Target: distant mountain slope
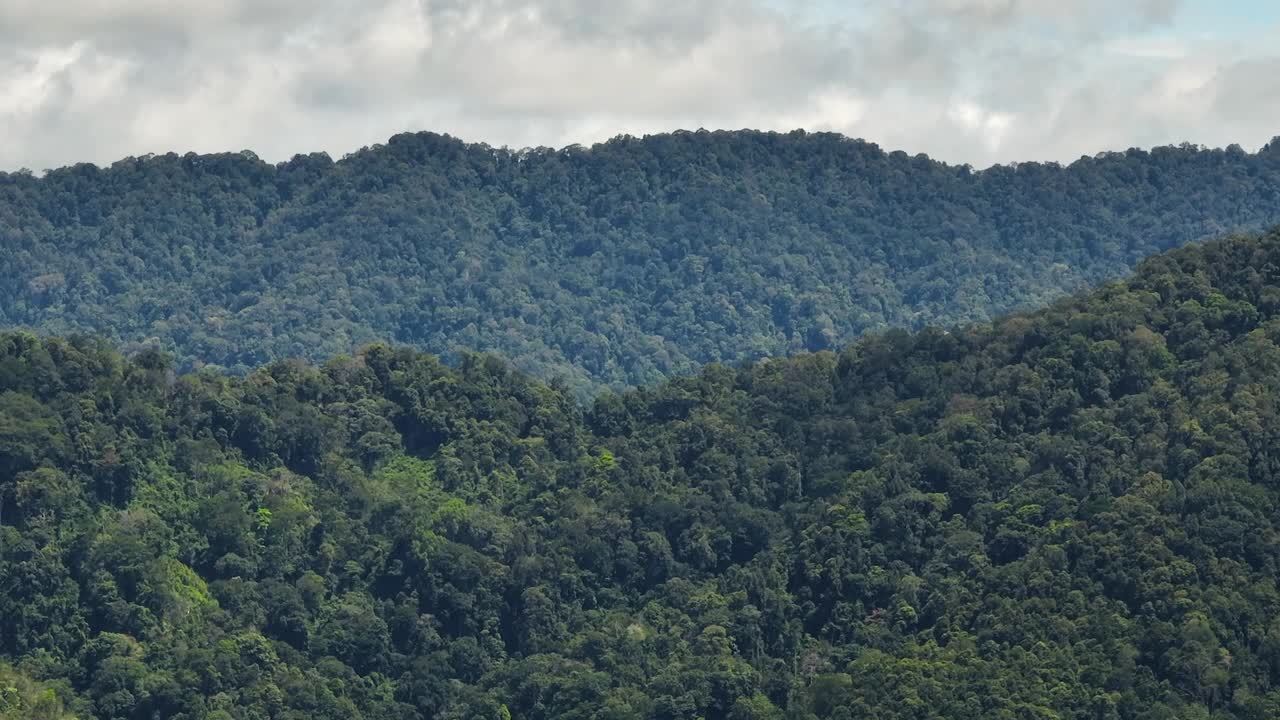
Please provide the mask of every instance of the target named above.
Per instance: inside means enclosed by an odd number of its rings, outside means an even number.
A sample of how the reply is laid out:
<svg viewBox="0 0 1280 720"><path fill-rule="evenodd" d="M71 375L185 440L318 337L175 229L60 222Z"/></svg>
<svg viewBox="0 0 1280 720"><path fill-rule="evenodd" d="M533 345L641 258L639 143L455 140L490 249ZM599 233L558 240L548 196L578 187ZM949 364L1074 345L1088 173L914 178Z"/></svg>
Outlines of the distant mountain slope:
<svg viewBox="0 0 1280 720"><path fill-rule="evenodd" d="M622 138L593 147L512 152L429 134L403 135L334 163L325 156L300 156L276 167L246 155L156 157L55 170L43 178L0 174L0 322L61 334L99 332L129 348L154 340L188 366L202 362L243 370L279 357L323 358L370 341L392 340L451 357L460 349L494 350L541 377L561 375L580 393L602 385L649 383L708 361L734 361L838 346L869 330L980 321L1013 308L1040 305L1061 294L1124 273L1143 256L1204 237L1280 222L1280 142L1256 154L1185 147L1107 154L1065 166L1030 164L975 172L828 134L774 134L742 131Z"/></svg>
<svg viewBox="0 0 1280 720"><path fill-rule="evenodd" d="M431 356L379 345L315 368L283 361L240 378L208 373L179 376L154 352L126 360L91 341L0 335L0 717L210 720L643 719L796 720L1093 720L1272 719L1280 714L1280 233L1177 250L1144 263L1133 278L1039 311L961 330L877 333L844 349L732 368L713 364L699 375L600 399L586 412L563 390L536 383L492 357L469 355L454 369Z"/></svg>

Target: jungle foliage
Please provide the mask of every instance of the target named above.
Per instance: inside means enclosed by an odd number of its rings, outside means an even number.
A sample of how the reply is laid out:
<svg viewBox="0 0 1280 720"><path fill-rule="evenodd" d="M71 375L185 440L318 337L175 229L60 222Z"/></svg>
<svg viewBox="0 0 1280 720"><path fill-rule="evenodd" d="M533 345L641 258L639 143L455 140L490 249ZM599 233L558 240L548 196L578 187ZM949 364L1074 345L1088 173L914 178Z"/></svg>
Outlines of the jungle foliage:
<svg viewBox="0 0 1280 720"><path fill-rule="evenodd" d="M377 344L317 366L281 361L236 378L209 371L179 374L168 356L146 351L127 359L95 340L0 335L0 660L0 717L206 720L696 718L723 720L874 718L1162 720L1280 717L1280 233L1175 250L1142 263L1133 278L1034 312L958 329L876 333L843 349L732 367L713 363L696 376L600 398L585 409L563 383L541 384L492 356L465 355L456 367L414 350Z"/></svg>
<svg viewBox="0 0 1280 720"><path fill-rule="evenodd" d="M1058 296L1128 273L1139 259L1191 241L1280 223L1280 142L1254 154L1186 146L1103 154L1065 166L1030 163L975 171L833 135L744 131L624 137L592 147L509 151L430 134L403 135L335 162L320 153L270 165L248 153L130 158L104 168L82 164L43 175L0 174L0 325L59 335L100 333L126 351L153 346L175 355L182 370L206 364L243 373L277 359L302 358L315 363L375 340L413 346L455 361L465 350L498 352L538 378L562 377L579 397L695 371L701 365L839 348L867 331L983 322L1011 310L1042 306Z"/></svg>

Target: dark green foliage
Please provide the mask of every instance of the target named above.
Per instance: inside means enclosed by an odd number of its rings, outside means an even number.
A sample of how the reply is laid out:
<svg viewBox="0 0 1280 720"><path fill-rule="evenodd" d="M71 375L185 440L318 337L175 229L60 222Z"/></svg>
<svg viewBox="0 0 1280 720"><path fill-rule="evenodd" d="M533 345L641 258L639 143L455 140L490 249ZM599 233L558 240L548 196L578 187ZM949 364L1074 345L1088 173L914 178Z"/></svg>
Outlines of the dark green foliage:
<svg viewBox="0 0 1280 720"><path fill-rule="evenodd" d="M0 175L0 325L25 326L50 334L99 333L127 349L156 345L176 356L181 370L208 363L242 372L286 356L318 361L372 341L391 340L456 360L462 349L498 352L537 377L561 377L580 398L607 386L650 384L701 365L836 348L870 330L983 321L1128 272L1143 257L1196 239L1280 222L1280 153L1169 147L1086 158L1067 166L1028 164L976 172L829 134L697 133L619 139L587 149L507 151L429 134L402 135L336 163L318 154L272 166L249 155L167 156L123 160L104 170L83 164L43 176Z"/></svg>
<svg viewBox="0 0 1280 720"><path fill-rule="evenodd" d="M567 391L533 382L494 358L466 354L455 369L414 351L377 345L317 368L283 361L234 379L210 372L178 375L156 354L125 361L95 342L0 335L4 513L0 549L0 717L55 717L202 720L693 718L712 720L879 718L1138 720L1277 717L1280 695L1280 234L1174 251L1143 263L1133 278L1042 311L957 330L875 334L845 349L733 368L712 364L698 376L604 398L583 411Z"/></svg>

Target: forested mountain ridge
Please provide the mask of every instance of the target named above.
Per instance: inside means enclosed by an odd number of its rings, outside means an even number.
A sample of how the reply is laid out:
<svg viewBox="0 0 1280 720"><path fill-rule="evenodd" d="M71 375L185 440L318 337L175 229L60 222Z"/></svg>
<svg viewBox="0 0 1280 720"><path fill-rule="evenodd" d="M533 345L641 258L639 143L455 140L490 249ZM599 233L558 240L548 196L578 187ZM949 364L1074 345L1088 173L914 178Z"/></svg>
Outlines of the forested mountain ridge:
<svg viewBox="0 0 1280 720"><path fill-rule="evenodd" d="M728 362L838 347L869 330L980 321L1127 273L1140 258L1190 241L1280 222L1280 142L1257 153L1178 147L1105 154L1064 166L1031 164L974 171L832 135L741 131L621 138L589 148L514 152L428 134L404 135L336 162L315 154L273 166L247 154L135 157L104 168L84 165L33 175L0 174L0 323L55 334L100 333L127 351L152 344L176 355L182 368L210 364L242 371L288 356L318 361L374 340L407 344L454 359L464 350L496 351L540 378L560 376L582 397L605 385L649 384L714 360Z"/></svg>
<svg viewBox="0 0 1280 720"><path fill-rule="evenodd" d="M467 354L455 368L415 351L376 345L317 367L284 361L237 378L211 372L180 375L156 352L126 360L92 340L0 335L0 588L0 716L152 719L687 718L725 719L828 718L1258 719L1280 717L1280 234L1181 248L1141 263L1133 277L1036 312L957 330L877 333L844 349L740 366L711 365L696 376L600 398L586 410L563 388L534 382L496 358Z"/></svg>

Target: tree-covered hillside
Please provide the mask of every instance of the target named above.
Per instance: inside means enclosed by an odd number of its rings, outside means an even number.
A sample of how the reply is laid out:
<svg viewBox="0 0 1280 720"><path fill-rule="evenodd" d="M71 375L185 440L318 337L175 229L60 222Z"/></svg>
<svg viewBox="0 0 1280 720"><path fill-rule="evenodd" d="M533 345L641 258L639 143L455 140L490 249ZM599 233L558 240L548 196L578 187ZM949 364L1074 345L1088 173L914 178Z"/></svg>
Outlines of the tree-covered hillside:
<svg viewBox="0 0 1280 720"><path fill-rule="evenodd" d="M877 333L845 349L731 368L713 364L697 376L601 399L584 411L563 386L539 384L491 357L467 355L455 369L416 351L377 345L316 367L280 362L238 378L211 372L179 374L155 352L125 360L93 341L0 335L0 694L0 717L205 720L692 718L746 720L786 718L1152 720L1280 717L1280 234L1182 249L1144 262L1132 279L1036 312L952 332Z"/></svg>
<svg viewBox="0 0 1280 720"><path fill-rule="evenodd" d="M1280 222L1280 142L1256 154L1185 147L1106 154L1065 166L1030 164L975 172L828 134L696 133L620 139L593 147L511 152L428 134L402 135L336 163L318 154L271 166L249 155L170 155L56 170L41 178L25 174L0 175L0 323L56 334L99 333L128 349L153 345L175 354L182 369L206 363L243 371L282 357L320 360L383 339L456 359L462 350L497 351L537 377L563 376L579 396L605 385L648 384L712 361L729 362L839 347L868 330L983 321L1010 309L1042 305L1062 293L1124 274L1142 257L1200 238Z"/></svg>

